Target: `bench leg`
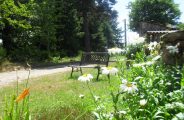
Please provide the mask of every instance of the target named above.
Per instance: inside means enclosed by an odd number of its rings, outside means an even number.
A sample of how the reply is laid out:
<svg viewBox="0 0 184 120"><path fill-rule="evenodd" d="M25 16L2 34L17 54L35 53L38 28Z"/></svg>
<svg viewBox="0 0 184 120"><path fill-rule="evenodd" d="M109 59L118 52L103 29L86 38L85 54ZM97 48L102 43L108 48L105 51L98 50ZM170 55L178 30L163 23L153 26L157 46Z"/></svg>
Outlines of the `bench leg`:
<svg viewBox="0 0 184 120"><path fill-rule="evenodd" d="M81 66L80 68L81 76L83 74Z"/></svg>
<svg viewBox="0 0 184 120"><path fill-rule="evenodd" d="M96 80L98 81L100 73L100 67L97 68L98 71Z"/></svg>
<svg viewBox="0 0 184 120"><path fill-rule="evenodd" d="M72 69L70 77L72 77L74 71L74 67L72 67Z"/></svg>

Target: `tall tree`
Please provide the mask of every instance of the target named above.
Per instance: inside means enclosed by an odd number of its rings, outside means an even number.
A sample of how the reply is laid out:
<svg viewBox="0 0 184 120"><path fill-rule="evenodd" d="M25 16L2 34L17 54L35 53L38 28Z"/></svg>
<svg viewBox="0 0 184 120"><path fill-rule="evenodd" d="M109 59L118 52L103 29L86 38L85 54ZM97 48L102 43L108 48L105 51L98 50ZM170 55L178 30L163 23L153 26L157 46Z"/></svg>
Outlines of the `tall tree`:
<svg viewBox="0 0 184 120"><path fill-rule="evenodd" d="M175 4L173 0L136 0L132 2L130 2L129 6L130 10L131 10L129 15L130 21L130 29L134 31L137 31L139 27L139 23L142 22L147 22L151 23L160 24L164 25L169 24L175 25L181 14L177 4Z"/></svg>
<svg viewBox="0 0 184 120"><path fill-rule="evenodd" d="M19 33L21 28L22 31L26 29L31 28L31 26L28 20L28 19L31 15L27 2L24 2L22 3L18 1L10 0L1 0L0 3L0 26L2 30L2 34L3 46L6 50L9 55L11 51L12 50L15 43L14 44L15 38L13 41L13 35L16 35L13 33L17 33L15 31L15 29L19 29Z"/></svg>
<svg viewBox="0 0 184 120"><path fill-rule="evenodd" d="M36 56L40 56L40 58L46 59L51 57L52 55L56 50L56 24L55 26L56 17L55 12L56 12L55 8L56 2L55 4L55 0L36 0L34 5L32 8L32 13L33 11L35 18L31 20L32 26L32 35L33 33L32 42L33 44L36 48L34 53ZM39 51L39 54L36 54L38 51Z"/></svg>
<svg viewBox="0 0 184 120"><path fill-rule="evenodd" d="M93 50L105 50L106 48L115 46L115 41L118 41L120 38L120 34L121 34L120 30L117 25L118 25L117 21L117 17L118 17L117 11L113 10L112 7L116 2L115 0L110 0L112 1L106 0L97 0L96 3L96 7L95 11L90 19L90 30L92 34L92 44Z"/></svg>
<svg viewBox="0 0 184 120"><path fill-rule="evenodd" d="M57 19L55 23L56 29L57 46L57 50L60 51L64 52L59 55L62 57L64 55L72 56L77 54L78 52L82 47L81 46L80 48L81 44L80 40L83 35L82 31L81 33L81 28L82 20L80 16L78 14L77 8L78 2L77 4L76 0L56 0L57 2L56 7L56 11L55 15L57 16L56 19Z"/></svg>
<svg viewBox="0 0 184 120"><path fill-rule="evenodd" d="M82 16L83 20L83 27L84 35L85 51L89 52L90 50L91 52L91 45L90 40L91 42L90 38L89 23L89 18L91 14L92 14L94 9L95 9L95 0L78 0L78 9Z"/></svg>

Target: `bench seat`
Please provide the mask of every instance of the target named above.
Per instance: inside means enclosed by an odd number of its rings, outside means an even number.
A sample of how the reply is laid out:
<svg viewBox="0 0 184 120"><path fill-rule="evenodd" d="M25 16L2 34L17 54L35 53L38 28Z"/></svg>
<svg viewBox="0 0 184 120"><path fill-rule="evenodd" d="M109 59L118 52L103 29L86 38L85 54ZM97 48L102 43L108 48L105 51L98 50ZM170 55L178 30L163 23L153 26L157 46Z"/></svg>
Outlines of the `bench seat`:
<svg viewBox="0 0 184 120"><path fill-rule="evenodd" d="M96 80L98 80L99 76L101 73L100 68L106 66L106 67L108 66L109 58L110 57L108 53L109 52L84 52L82 55L81 60L79 65L73 65L69 66L72 68L71 75L72 78L73 72L81 72L79 73L83 74L82 68L93 68L97 69L97 73L98 71L97 75Z"/></svg>

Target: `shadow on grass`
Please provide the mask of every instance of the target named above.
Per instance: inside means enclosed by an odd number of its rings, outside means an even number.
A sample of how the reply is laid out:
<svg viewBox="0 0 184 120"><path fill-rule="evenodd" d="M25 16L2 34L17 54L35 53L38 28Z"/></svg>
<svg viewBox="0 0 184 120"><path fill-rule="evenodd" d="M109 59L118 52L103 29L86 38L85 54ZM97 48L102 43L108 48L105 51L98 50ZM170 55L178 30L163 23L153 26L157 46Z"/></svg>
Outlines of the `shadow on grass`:
<svg viewBox="0 0 184 120"><path fill-rule="evenodd" d="M50 110L44 109L46 110L39 111L39 115L34 116L35 119L38 120L95 120L94 116L88 111L81 111L81 109L72 107L59 107L57 108L51 108L54 110Z"/></svg>

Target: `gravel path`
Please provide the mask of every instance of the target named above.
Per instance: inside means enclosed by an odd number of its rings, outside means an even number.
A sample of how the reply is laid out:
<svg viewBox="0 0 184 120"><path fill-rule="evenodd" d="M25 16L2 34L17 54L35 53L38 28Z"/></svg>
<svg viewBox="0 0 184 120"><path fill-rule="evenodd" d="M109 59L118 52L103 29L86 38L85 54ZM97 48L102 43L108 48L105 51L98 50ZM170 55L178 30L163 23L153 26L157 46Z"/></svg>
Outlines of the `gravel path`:
<svg viewBox="0 0 184 120"><path fill-rule="evenodd" d="M44 68L32 69L30 73L30 78L34 78L37 77L51 74L61 72L70 71L71 69L72 68L65 66L67 65L58 65L60 66L55 66ZM6 72L0 73L0 87L5 86L17 80L16 71L11 71L13 72ZM18 76L20 81L22 81L28 78L29 71L27 70L21 70L17 71Z"/></svg>

